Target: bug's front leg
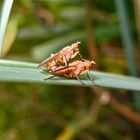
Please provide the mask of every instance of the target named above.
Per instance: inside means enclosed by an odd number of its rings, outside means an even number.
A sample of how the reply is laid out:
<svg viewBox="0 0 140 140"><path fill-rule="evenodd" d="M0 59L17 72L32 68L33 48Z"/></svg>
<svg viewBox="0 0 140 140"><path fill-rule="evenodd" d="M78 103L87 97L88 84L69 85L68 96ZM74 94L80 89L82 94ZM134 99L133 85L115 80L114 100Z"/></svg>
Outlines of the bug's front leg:
<svg viewBox="0 0 140 140"><path fill-rule="evenodd" d="M67 60L65 56L63 56L63 60L66 67L68 64Z"/></svg>
<svg viewBox="0 0 140 140"><path fill-rule="evenodd" d="M85 61L85 60L80 53L79 51L78 54L81 60L84 61Z"/></svg>

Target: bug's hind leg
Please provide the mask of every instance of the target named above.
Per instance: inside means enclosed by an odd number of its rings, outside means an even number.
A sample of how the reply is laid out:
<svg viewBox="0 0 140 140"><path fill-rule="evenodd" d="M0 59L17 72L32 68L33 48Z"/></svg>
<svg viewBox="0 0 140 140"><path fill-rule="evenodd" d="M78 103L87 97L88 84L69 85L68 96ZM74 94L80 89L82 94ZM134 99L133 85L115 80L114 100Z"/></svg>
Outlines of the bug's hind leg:
<svg viewBox="0 0 140 140"><path fill-rule="evenodd" d="M43 80L48 80L53 78L57 76L53 75L51 76L46 78Z"/></svg>
<svg viewBox="0 0 140 140"><path fill-rule="evenodd" d="M87 85L83 82L82 81L78 76L76 77L78 81L81 81L79 82L83 85Z"/></svg>
<svg viewBox="0 0 140 140"><path fill-rule="evenodd" d="M92 80L92 84L96 85L96 84L90 74L90 71L87 71L86 73L87 77L91 82Z"/></svg>

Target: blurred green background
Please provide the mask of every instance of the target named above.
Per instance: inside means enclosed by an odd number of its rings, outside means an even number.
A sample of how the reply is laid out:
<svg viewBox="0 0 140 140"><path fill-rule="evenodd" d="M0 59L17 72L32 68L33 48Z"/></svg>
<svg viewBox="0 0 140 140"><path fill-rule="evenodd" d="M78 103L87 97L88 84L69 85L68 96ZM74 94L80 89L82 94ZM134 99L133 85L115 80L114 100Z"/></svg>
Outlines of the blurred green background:
<svg viewBox="0 0 140 140"><path fill-rule="evenodd" d="M3 58L13 60L39 63L44 59L50 56L51 53L55 53L64 47L74 42L81 41L80 48L81 54L87 59L96 61L96 65L93 69L97 70L112 73L137 76L139 75L140 65L139 61L140 57L139 39L140 23L139 17L140 15L139 7L140 3L139 0L106 0L102 1L96 0L14 0L10 15L4 42L3 53ZM12 83L0 83L0 140L7 140L86 140L131 140L140 139L140 116L138 112L140 112L139 93L131 94L131 91L104 89L99 87L93 88L75 87L34 84L18 83ZM2 10L3 1L0 1L0 9Z"/></svg>

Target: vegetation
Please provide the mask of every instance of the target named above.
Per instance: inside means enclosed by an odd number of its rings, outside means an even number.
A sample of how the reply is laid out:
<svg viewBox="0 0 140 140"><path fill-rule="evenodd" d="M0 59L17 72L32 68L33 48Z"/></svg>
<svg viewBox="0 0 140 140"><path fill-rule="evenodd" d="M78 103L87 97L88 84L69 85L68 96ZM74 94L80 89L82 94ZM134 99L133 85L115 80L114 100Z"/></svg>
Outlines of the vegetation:
<svg viewBox="0 0 140 140"><path fill-rule="evenodd" d="M48 0L44 1L34 0L35 1L27 0L6 0L0 2L1 11L0 22L0 52L1 56L0 65L0 89L1 93L0 98L0 139L5 140L47 140L45 139L54 140L91 140L95 139L99 140L105 139L109 140L128 139L139 139L140 119L139 111L140 111L139 95L140 87L140 79L138 78L140 67L138 55L140 51L138 47L139 43L139 22L138 17L139 13L137 0L134 4L132 0L123 1L121 0L108 0L102 1L94 0L70 0ZM96 64L90 74L94 81L91 81L84 75L80 77L84 85L79 81L75 79L68 79L56 76L54 79L43 80L47 77L50 77L52 74L37 67L38 63L64 47L78 41L82 42L80 45L80 50L85 59L91 60L95 60Z"/></svg>

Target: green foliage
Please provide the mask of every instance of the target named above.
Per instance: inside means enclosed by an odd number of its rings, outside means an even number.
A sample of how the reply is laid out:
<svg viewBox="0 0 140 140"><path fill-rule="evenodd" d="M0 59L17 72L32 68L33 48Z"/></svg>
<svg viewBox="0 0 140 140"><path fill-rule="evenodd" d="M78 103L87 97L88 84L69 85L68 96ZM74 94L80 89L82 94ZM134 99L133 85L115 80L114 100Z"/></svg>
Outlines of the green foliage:
<svg viewBox="0 0 140 140"><path fill-rule="evenodd" d="M10 0L6 0L2 3L4 3L2 9L0 20L0 56L2 54L2 50L4 39L6 28L8 21L9 16L13 2L13 0L8 1Z"/></svg>
<svg viewBox="0 0 140 140"><path fill-rule="evenodd" d="M0 61L0 139L5 140L48 140L65 140L70 138L74 140L92 139L103 140L101 139L114 140L135 139L135 135L139 137L139 131L135 133L134 124L137 121L132 119L140 116L131 110L134 106L130 93L132 91L140 91L140 78L128 76L128 69L121 41L121 36L117 14L114 1L110 0L101 1L97 0L91 0L91 6L87 5L88 0L16 0L4 0L0 2L1 12L0 33L0 53L2 50L3 42L5 38L6 45L3 47L4 59ZM99 71L90 70L90 74L94 81L89 80L85 74L79 78L86 84L84 85L76 79L68 79L56 76L54 79L44 80L46 78L52 76L52 74L37 67L37 63L50 56L51 53L55 53L62 48L74 42L81 41L80 50L84 58L89 58L88 54L89 50L89 40L90 36L87 35L87 20L91 16L92 28L91 29L93 42L98 50L99 61L96 63L100 65ZM136 28L134 24L134 12L131 0L127 1L125 6L129 9L130 21L134 26L133 34L136 33ZM116 103L114 106L110 103L112 98L117 99L115 100L121 102L119 108ZM92 8L90 15L87 15L87 6ZM8 21L9 15L11 15L9 21L9 26ZM14 4L11 11L12 2ZM4 37L5 31L7 32L6 36ZM99 97L100 94L104 96ZM109 106L102 106L106 104Z"/></svg>
<svg viewBox="0 0 140 140"><path fill-rule="evenodd" d="M37 64L36 64L21 62L2 60L0 62L0 81L6 81L23 82L42 83L46 84L61 85L80 86L91 87L95 85L96 86L106 87L113 88L125 89L132 90L140 90L140 79L132 77L128 77L124 76L106 73L98 72L97 71L95 72L90 71L90 74L91 76L94 80L94 82L93 82L85 77L84 80L82 80L85 84L84 86L80 81L76 80L60 78L58 77L55 79L43 80L46 78L48 78L52 76L51 74L42 70L38 68L37 69Z"/></svg>

